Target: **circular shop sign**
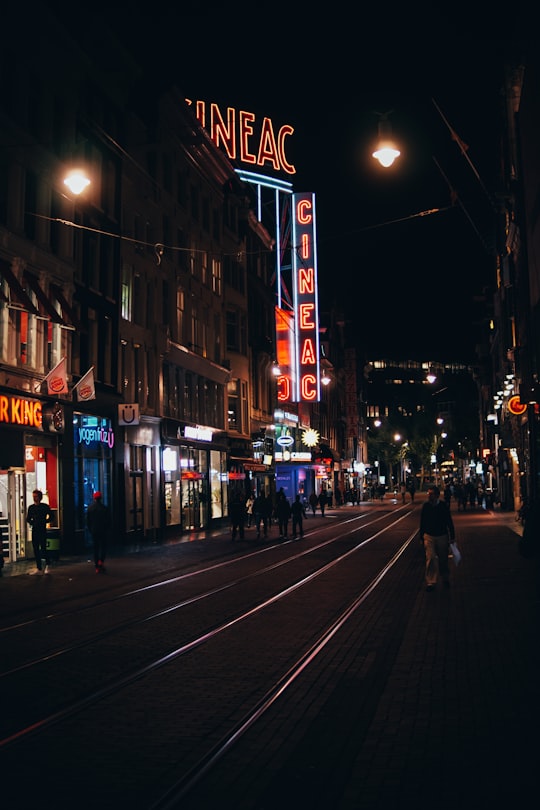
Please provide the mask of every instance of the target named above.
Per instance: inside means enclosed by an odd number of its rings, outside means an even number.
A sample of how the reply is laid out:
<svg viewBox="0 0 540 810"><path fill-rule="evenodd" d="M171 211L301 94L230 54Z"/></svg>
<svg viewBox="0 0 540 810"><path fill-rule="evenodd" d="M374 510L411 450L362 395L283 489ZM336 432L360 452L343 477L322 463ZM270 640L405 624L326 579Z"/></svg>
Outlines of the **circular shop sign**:
<svg viewBox="0 0 540 810"><path fill-rule="evenodd" d="M508 408L511 413L515 415L520 415L524 413L527 409L527 405L522 403L521 402L519 396L512 396L508 401Z"/></svg>

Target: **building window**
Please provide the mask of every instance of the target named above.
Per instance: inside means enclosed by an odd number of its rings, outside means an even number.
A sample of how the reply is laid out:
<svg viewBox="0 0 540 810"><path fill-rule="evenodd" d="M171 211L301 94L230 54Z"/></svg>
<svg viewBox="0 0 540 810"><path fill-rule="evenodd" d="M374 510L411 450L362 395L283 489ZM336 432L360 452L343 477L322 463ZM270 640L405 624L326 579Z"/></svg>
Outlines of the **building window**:
<svg viewBox="0 0 540 810"><path fill-rule="evenodd" d="M228 429L234 431L239 431L240 427L240 400L238 388L239 384L239 380L232 380L227 383L228 405Z"/></svg>
<svg viewBox="0 0 540 810"><path fill-rule="evenodd" d="M122 270L121 302L121 310L122 318L127 321L131 321L132 313L132 268L129 264L124 264Z"/></svg>
<svg viewBox="0 0 540 810"><path fill-rule="evenodd" d="M176 339L181 345L183 342L184 315L185 305L185 295L183 289L177 289L176 298Z"/></svg>
<svg viewBox="0 0 540 810"><path fill-rule="evenodd" d="M212 290L215 294L220 296L222 292L222 268L221 261L217 259L213 258L211 263L212 275Z"/></svg>
<svg viewBox="0 0 540 810"><path fill-rule="evenodd" d="M233 310L228 310L226 314L226 343L228 351L238 351L238 342L237 313Z"/></svg>

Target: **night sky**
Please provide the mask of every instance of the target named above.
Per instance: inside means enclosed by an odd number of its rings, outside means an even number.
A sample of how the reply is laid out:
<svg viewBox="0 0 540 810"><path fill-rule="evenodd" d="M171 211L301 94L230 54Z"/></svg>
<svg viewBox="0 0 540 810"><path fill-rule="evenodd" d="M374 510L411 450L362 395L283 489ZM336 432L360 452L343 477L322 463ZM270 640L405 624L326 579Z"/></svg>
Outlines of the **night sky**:
<svg viewBox="0 0 540 810"><path fill-rule="evenodd" d="M485 18L472 19L470 10L430 11L430 17L406 15L371 19L333 3L334 17L319 13L307 17L270 5L253 12L253 5L231 4L224 11L205 6L204 12L159 10L160 5L128 15L113 4L104 6L106 18L153 75L168 76L187 97L215 101L270 117L276 127L290 123L295 129L288 154L297 168L294 190L316 192L319 242L319 274L321 310L333 303L341 310L360 351L374 357L425 358L472 361L479 338L480 307L477 300L494 277L493 201L496 185L502 46L507 30L489 30ZM393 168L382 170L371 156L381 113L387 113L402 154ZM460 153L460 142L470 162Z"/></svg>

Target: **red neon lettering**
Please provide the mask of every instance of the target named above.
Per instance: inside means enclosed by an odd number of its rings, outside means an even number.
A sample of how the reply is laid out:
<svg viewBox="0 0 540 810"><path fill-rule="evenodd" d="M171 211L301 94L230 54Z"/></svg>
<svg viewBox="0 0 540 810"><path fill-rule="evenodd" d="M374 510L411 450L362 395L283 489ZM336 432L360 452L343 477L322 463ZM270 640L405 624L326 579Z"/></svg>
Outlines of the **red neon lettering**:
<svg viewBox="0 0 540 810"><path fill-rule="evenodd" d="M288 125L284 125L279 131L278 136L278 147L280 162L285 172L292 174L296 173L295 167L287 162L285 154L284 138L294 133L294 128Z"/></svg>
<svg viewBox="0 0 540 810"><path fill-rule="evenodd" d="M312 294L315 292L314 271L313 267L308 268L299 268L298 275L299 294Z"/></svg>
<svg viewBox="0 0 540 810"><path fill-rule="evenodd" d="M230 159L235 159L236 155L235 124L235 109L227 107L227 125L226 125L216 104L212 102L211 107L211 137L218 148L222 142Z"/></svg>
<svg viewBox="0 0 540 810"><path fill-rule="evenodd" d="M266 116L263 120L258 156L257 157L257 164L261 166L267 161L271 162L275 170L279 171L280 167L275 139L271 121Z"/></svg>
<svg viewBox="0 0 540 810"><path fill-rule="evenodd" d="M289 125L285 125L280 128L276 139L270 118L263 118L257 158L248 151L248 139L252 136L254 131L251 125L256 119L253 113L240 111L238 115L239 120L241 160L251 164L257 163L262 166L266 162L270 161L274 169L284 171L289 174L296 174L296 167L289 163L286 157L285 142L286 138L294 133L294 128ZM237 159L237 150L236 109L228 106L225 122L216 103L210 103L208 128L212 140L218 146L223 145L227 154L230 159ZM198 121L203 128L207 128L206 102L199 100L195 102L195 114ZM186 98L187 106L193 106L193 100Z"/></svg>
<svg viewBox="0 0 540 810"><path fill-rule="evenodd" d="M278 377L277 384L277 399L280 401L288 401L290 397L290 380L288 377L281 375L283 376Z"/></svg>
<svg viewBox="0 0 540 810"><path fill-rule="evenodd" d="M312 223L312 215L311 211L312 207L312 204L310 200L299 200L297 207L297 223L306 225Z"/></svg>
<svg viewBox="0 0 540 810"><path fill-rule="evenodd" d="M248 138L253 135L253 126L250 125L255 121L255 115L244 111L240 111L239 116L240 140L240 160L241 160L247 163L256 164L256 157L248 151Z"/></svg>
<svg viewBox="0 0 540 810"><path fill-rule="evenodd" d="M308 259L311 253L311 242L310 235L304 232L301 239L301 255L303 259Z"/></svg>
<svg viewBox="0 0 540 810"><path fill-rule="evenodd" d="M9 422L9 412L8 414L9 401L6 396L0 396L0 422L4 421L5 422Z"/></svg>
<svg viewBox="0 0 540 810"><path fill-rule="evenodd" d="M317 381L315 376L311 374L306 374L301 379L301 384L302 398L305 400L312 400L316 398L317 394L317 390L316 383Z"/></svg>
<svg viewBox="0 0 540 810"><path fill-rule="evenodd" d="M313 343L311 339L307 338L304 342L302 347L301 360L301 365L312 365L316 364L316 352L315 354Z"/></svg>
<svg viewBox="0 0 540 810"><path fill-rule="evenodd" d="M300 305L299 310L299 317L300 325L301 329L315 329L315 322L312 317L315 310L315 305L312 303L308 303Z"/></svg>
<svg viewBox="0 0 540 810"><path fill-rule="evenodd" d="M206 126L205 109L205 103L200 101L196 101L196 116L199 121L204 128Z"/></svg>

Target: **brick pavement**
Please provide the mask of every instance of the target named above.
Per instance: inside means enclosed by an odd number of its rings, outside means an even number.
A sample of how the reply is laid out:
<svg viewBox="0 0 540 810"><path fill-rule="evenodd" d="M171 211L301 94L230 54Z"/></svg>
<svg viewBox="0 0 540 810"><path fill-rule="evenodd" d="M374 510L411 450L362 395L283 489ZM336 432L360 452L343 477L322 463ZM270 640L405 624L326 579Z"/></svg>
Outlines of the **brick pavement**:
<svg viewBox="0 0 540 810"><path fill-rule="evenodd" d="M464 514L453 511L463 561L452 574L452 588L428 593L420 586L405 627L394 666L346 782L341 800L333 805L333 810L385 810L405 804L432 803L442 810L488 807L495 810L518 805L535 794L538 753L537 731L540 718L538 689L540 594L538 587L538 567L518 556L517 542L521 527L511 513L480 510ZM158 565L168 555L166 544L142 554L127 554L111 548L110 566L121 565L127 575L129 570ZM210 556L231 540L226 529L181 539L181 549L195 559L203 548ZM90 580L96 580L88 554L59 561L52 574L89 570ZM32 593L42 590L24 586L7 576L0 585L5 597L32 601ZM308 517L307 528L330 518ZM342 507L340 511L375 507L368 503L358 507ZM327 708L321 695L321 710Z"/></svg>

